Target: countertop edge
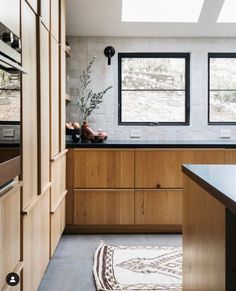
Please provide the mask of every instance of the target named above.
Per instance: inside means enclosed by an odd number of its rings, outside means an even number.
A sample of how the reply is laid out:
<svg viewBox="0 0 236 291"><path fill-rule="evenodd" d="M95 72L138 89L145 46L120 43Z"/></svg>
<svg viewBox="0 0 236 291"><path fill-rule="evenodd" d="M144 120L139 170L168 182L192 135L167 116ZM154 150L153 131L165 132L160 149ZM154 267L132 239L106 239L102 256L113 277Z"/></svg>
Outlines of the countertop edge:
<svg viewBox="0 0 236 291"><path fill-rule="evenodd" d="M202 178L186 167L186 165L182 165L182 172L190 178L201 187L219 201L227 208L231 210L232 212L236 213L236 203L225 194Z"/></svg>

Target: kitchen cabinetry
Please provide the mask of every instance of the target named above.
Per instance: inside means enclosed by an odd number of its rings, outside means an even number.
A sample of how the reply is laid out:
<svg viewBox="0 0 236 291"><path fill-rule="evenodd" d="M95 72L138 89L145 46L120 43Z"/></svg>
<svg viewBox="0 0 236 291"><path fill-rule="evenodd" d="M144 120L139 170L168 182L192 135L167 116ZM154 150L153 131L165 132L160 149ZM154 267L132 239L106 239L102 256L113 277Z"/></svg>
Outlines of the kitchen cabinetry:
<svg viewBox="0 0 236 291"><path fill-rule="evenodd" d="M40 0L40 8L41 20L43 24L44 24L48 31L50 31L50 12L51 0Z"/></svg>
<svg viewBox="0 0 236 291"><path fill-rule="evenodd" d="M41 1L39 0L27 0L27 1L32 8L37 15L38 13L38 1Z"/></svg>
<svg viewBox="0 0 236 291"><path fill-rule="evenodd" d="M51 33L53 37L54 37L57 42L59 42L59 10L60 5L59 1L61 0L51 0Z"/></svg>
<svg viewBox="0 0 236 291"><path fill-rule="evenodd" d="M74 194L75 198L74 202L76 206L75 213L75 218L74 223L80 225L113 225L134 224L134 190L75 190Z"/></svg>
<svg viewBox="0 0 236 291"><path fill-rule="evenodd" d="M49 97L50 91L50 85L49 78L50 80L49 67L50 63L49 58L49 33L42 23L40 23L40 61L41 59L40 66L40 162L40 193L42 193L46 190L49 185L50 177L49 165L50 155L50 133L49 129L50 121L50 114L49 109L50 101Z"/></svg>
<svg viewBox="0 0 236 291"><path fill-rule="evenodd" d="M185 149L177 148L172 149L168 148L159 149L153 148L131 148L86 148L70 149L68 157L67 178L67 187L69 191L67 198L67 230L79 232L108 231L153 232L180 232L182 228L183 194L183 176L181 170L181 165L185 163L206 164L225 164L225 149L193 149L189 148Z"/></svg>
<svg viewBox="0 0 236 291"><path fill-rule="evenodd" d="M38 119L38 110L37 106L38 102L37 97L37 66L36 27L36 16L35 14L25 1L22 1L22 54L23 66L27 72L22 78L22 92L23 96L22 101L23 114L22 118L23 126L22 134L23 146L23 178L24 182L23 201L23 209L38 195Z"/></svg>
<svg viewBox="0 0 236 291"><path fill-rule="evenodd" d="M60 151L62 151L64 150L66 146L65 137L65 114L66 110L65 106L66 100L66 77L65 79L66 73L66 57L65 52L61 47L60 52Z"/></svg>
<svg viewBox="0 0 236 291"><path fill-rule="evenodd" d="M135 188L183 188L183 176L181 172L181 165L183 164L194 163L217 164L225 162L224 155L224 150L206 149L203 150L199 149L195 150L189 149L169 149L162 150L148 149L137 149L135 152Z"/></svg>
<svg viewBox="0 0 236 291"><path fill-rule="evenodd" d="M13 32L16 36L20 37L20 0L1 0L0 3L0 16L1 22Z"/></svg>
<svg viewBox="0 0 236 291"><path fill-rule="evenodd" d="M47 265L49 261L49 250L50 234L49 230L50 225L49 206L49 191L44 192L46 193L40 195L24 210L23 223L23 235L24 241L23 248L24 268L23 272L24 284L24 291L28 291L37 290L42 277L46 269Z"/></svg>
<svg viewBox="0 0 236 291"><path fill-rule="evenodd" d="M6 278L7 274L11 272L15 272L20 273L22 266L22 262L20 262L20 242L21 236L20 231L20 217L21 219L20 210L20 185L17 186L0 198L0 248L0 290L3 290L4 286L6 286ZM20 290L18 285L15 290Z"/></svg>
<svg viewBox="0 0 236 291"><path fill-rule="evenodd" d="M148 224L169 225L173 225L177 230L177 228L181 229L182 221L182 210L183 212L182 201L183 197L182 190L152 190L135 190L135 224Z"/></svg>
<svg viewBox="0 0 236 291"><path fill-rule="evenodd" d="M59 46L55 39L51 36L51 107L50 105L51 111L51 158L59 153L59 132L60 128L58 125L60 124L59 113Z"/></svg>
<svg viewBox="0 0 236 291"><path fill-rule="evenodd" d="M80 150L74 150L74 187L77 188L134 188L134 149L96 149L92 150L88 149L82 149Z"/></svg>

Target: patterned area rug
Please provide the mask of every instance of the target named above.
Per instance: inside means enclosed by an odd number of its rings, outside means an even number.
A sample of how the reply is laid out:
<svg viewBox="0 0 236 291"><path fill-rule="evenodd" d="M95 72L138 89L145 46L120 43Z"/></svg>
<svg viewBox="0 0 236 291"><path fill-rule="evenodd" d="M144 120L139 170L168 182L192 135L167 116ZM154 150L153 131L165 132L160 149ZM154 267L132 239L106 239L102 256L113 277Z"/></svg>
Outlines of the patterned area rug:
<svg viewBox="0 0 236 291"><path fill-rule="evenodd" d="M148 290L177 291L182 291L182 248L166 247L152 247L130 246L108 246L102 241L95 253L93 271L97 290L135 290L144 291Z"/></svg>

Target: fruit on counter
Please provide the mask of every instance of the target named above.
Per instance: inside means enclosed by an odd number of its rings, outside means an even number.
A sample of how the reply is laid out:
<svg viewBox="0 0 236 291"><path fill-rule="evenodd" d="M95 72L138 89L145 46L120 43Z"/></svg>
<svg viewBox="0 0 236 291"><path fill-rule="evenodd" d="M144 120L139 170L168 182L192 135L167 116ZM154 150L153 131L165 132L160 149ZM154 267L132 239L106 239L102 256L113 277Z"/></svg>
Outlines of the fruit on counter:
<svg viewBox="0 0 236 291"><path fill-rule="evenodd" d="M66 124L66 128L70 129L74 129L73 124L71 122L67 122Z"/></svg>
<svg viewBox="0 0 236 291"><path fill-rule="evenodd" d="M74 129L80 129L80 125L79 122L74 122L73 125Z"/></svg>
<svg viewBox="0 0 236 291"><path fill-rule="evenodd" d="M80 129L81 128L79 122L73 122L75 123L69 122L66 123L66 128L71 129Z"/></svg>

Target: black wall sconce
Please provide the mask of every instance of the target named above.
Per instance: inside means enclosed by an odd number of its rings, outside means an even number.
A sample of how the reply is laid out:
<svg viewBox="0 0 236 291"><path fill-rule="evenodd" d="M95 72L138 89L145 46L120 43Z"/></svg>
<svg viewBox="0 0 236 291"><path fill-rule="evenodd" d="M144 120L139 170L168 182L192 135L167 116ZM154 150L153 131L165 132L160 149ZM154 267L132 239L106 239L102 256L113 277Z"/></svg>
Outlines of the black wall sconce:
<svg viewBox="0 0 236 291"><path fill-rule="evenodd" d="M115 54L115 49L111 46L109 46L105 48L104 53L107 58L108 56L108 65L111 65L111 59Z"/></svg>

